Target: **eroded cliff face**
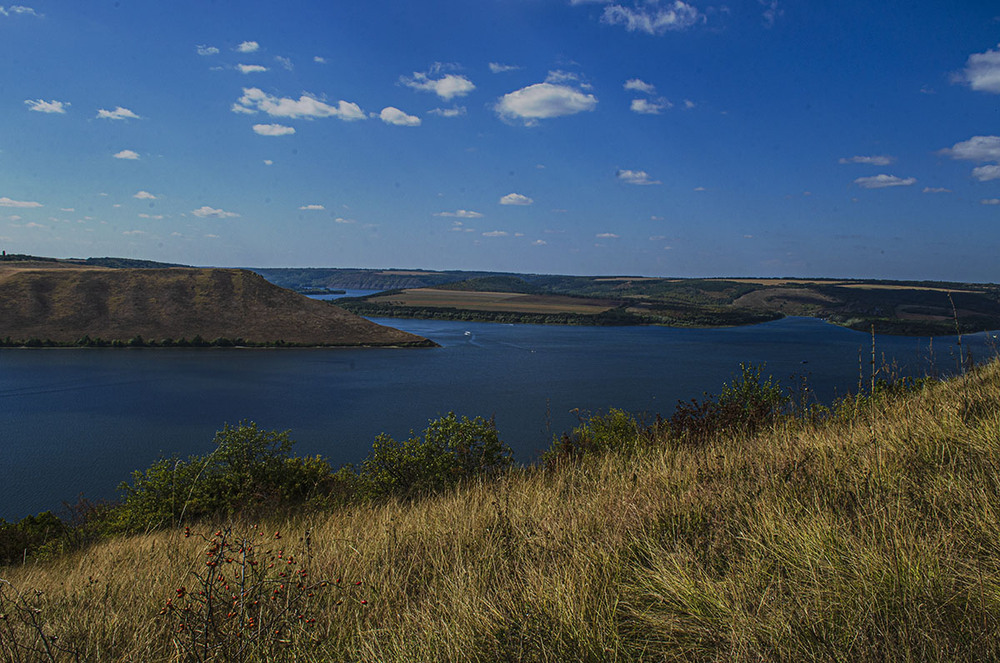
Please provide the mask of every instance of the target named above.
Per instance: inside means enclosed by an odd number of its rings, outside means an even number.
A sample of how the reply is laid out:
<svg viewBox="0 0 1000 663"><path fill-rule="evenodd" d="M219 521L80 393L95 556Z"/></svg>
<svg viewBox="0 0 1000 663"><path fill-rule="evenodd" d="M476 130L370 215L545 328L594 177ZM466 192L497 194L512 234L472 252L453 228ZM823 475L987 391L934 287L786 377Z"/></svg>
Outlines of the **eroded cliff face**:
<svg viewBox="0 0 1000 663"><path fill-rule="evenodd" d="M253 272L237 269L170 268L166 269L112 269L58 266L42 264L0 270L0 338L51 340L60 343L72 343L85 336L107 340L128 340L138 335L147 340L191 338L198 336L208 341L217 338L240 339L254 343L283 343L314 346L411 346L434 345L421 337L371 322L326 302L314 300L271 284Z"/></svg>

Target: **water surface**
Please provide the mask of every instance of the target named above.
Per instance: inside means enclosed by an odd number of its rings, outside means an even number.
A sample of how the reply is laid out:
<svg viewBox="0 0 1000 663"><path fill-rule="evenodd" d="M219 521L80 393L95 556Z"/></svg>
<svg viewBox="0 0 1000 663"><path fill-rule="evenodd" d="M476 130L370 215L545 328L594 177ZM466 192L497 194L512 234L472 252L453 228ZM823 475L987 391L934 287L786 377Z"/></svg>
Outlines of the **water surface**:
<svg viewBox="0 0 1000 663"><path fill-rule="evenodd" d="M806 318L789 318L761 325L722 329L510 325L448 321L376 320L437 341L442 348L421 349L0 349L0 516L8 520L61 505L81 493L92 499L114 498L117 484L161 456L204 454L211 450L214 431L247 418L268 429L290 429L298 454L323 454L335 465L362 460L381 431L400 438L446 412L495 417L502 437L524 463L534 460L556 434L577 424L577 413L619 407L635 412L671 414L676 402L715 392L738 372L740 362L762 363L786 385L805 377L819 398L826 400L857 387L860 367L867 372L871 354L871 336ZM954 338L927 339L878 337L876 345L880 363L896 361L908 375L932 371L931 354L944 371L957 365ZM990 334L963 339L981 357L989 353Z"/></svg>

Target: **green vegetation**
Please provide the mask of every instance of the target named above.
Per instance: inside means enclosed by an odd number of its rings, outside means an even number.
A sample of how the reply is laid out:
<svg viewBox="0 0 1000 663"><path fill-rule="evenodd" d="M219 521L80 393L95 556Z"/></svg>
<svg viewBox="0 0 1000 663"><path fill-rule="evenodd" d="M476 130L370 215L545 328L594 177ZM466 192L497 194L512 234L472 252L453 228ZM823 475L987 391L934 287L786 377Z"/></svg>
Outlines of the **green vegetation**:
<svg viewBox="0 0 1000 663"><path fill-rule="evenodd" d="M132 478L119 505L92 508L82 522L114 524L80 545L58 544L80 524L62 524L48 513L1 527L7 566L0 575L0 656L4 660L326 661L805 660L996 660L1000 654L1000 491L996 482L1000 458L1000 363L992 362L951 381L894 381L870 375L874 389L824 406L793 398L758 367L746 366L716 395L681 406L671 418L642 423L624 411L582 416L579 427L557 439L539 467L513 467L491 421L447 416L402 443L381 436L364 464L334 472L319 459L296 459L287 434L264 431L249 423L222 429L209 456L161 462Z"/></svg>

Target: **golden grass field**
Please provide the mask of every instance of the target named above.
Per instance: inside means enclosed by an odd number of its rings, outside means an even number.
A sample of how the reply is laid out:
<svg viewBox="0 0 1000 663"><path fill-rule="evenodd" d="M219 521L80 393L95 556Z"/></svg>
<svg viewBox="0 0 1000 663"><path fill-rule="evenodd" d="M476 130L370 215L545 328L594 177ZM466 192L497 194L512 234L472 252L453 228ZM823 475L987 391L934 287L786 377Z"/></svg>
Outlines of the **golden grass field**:
<svg viewBox="0 0 1000 663"><path fill-rule="evenodd" d="M221 521L192 526L192 537L177 528L107 542L48 561L0 569L0 660L75 660L64 649L87 661L840 661L986 661L1000 657L1000 367L996 362L965 377L898 396L848 401L836 415L823 420L786 419L754 437L723 435L697 446L666 440L545 470L528 468L422 500L356 506L260 523ZM265 596L250 586L262 606L228 607L240 580L240 551L251 551L270 567ZM211 629L199 591L224 598ZM224 579L208 578L213 562L221 563ZM15 643L41 653L16 658ZM217 555L219 536L234 546ZM300 582L306 589L289 591L284 582ZM294 569L293 581L277 576Z"/></svg>
<svg viewBox="0 0 1000 663"><path fill-rule="evenodd" d="M597 314L615 307L619 303L613 300L580 298L555 295L537 295L516 293L464 291L428 288L415 288L394 294L370 298L369 301L387 303L395 305L426 307L449 307L479 311L495 311L529 313L562 313Z"/></svg>

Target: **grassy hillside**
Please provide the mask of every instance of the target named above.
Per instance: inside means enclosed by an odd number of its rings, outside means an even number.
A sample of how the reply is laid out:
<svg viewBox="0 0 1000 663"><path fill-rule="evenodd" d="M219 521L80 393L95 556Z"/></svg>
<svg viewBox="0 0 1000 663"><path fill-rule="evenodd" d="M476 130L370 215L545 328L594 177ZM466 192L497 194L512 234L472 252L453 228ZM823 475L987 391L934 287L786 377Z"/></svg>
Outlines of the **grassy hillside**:
<svg viewBox="0 0 1000 663"><path fill-rule="evenodd" d="M63 262L0 262L0 337L14 342L49 341L61 344L88 343L100 338L106 341L156 341L200 338L207 342L216 339L262 344L278 342L299 345L427 345L426 339L370 322L333 306L272 285L257 274L245 270L181 268L116 269Z"/></svg>
<svg viewBox="0 0 1000 663"><path fill-rule="evenodd" d="M998 660L1000 651L1000 365L994 362L956 380L901 388L878 383L875 394L843 401L832 410L815 407L780 416L754 430L740 404L754 402L742 388L729 387L712 406L692 404L670 420L646 428L620 412L590 419L560 441L546 468L517 469L420 499L365 502L268 521L221 520L115 540L55 559L0 570L0 651L12 661L15 644L41 653L23 660L80 660L517 661L795 661Z"/></svg>

